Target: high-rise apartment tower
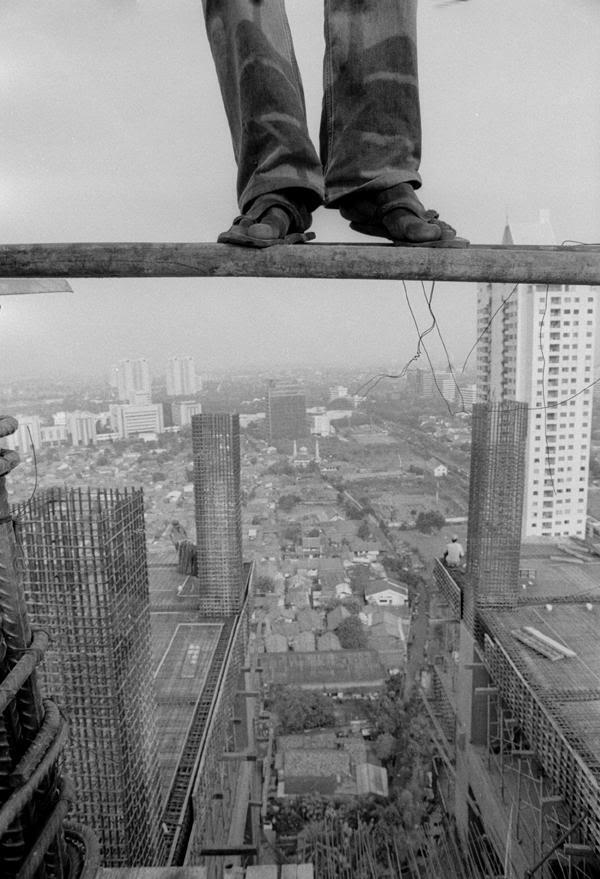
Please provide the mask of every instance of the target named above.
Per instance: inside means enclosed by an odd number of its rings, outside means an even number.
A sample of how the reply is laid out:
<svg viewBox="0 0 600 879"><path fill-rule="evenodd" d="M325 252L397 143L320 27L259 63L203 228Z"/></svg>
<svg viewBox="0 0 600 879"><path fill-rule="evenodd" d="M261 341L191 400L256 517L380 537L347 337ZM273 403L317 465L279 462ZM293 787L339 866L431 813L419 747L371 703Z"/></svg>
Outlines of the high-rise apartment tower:
<svg viewBox="0 0 600 879"><path fill-rule="evenodd" d="M268 389L267 406L267 427L270 440L285 439L295 439L307 435L306 401L304 393L296 383L289 383L271 382Z"/></svg>
<svg viewBox="0 0 600 879"><path fill-rule="evenodd" d="M55 488L36 495L29 504L20 509L28 607L34 624L53 633L41 674L45 691L51 693L69 717L70 737L66 752L67 770L76 788L75 818L90 825L100 839L104 866L159 865L164 862L160 794L150 642L149 592L144 529L143 492L139 490L88 492Z"/></svg>
<svg viewBox="0 0 600 879"><path fill-rule="evenodd" d="M526 459L526 480L522 536L584 536L585 531L592 408L592 390L583 390L593 379L596 297L591 287L550 284L528 285L485 284L478 291L478 335L483 334L477 352L479 400L484 401L517 400L526 403L530 411ZM503 244L553 244L555 240L546 212L541 212L539 224L510 224L505 228Z"/></svg>
<svg viewBox="0 0 600 879"><path fill-rule="evenodd" d="M195 394L198 389L194 358L191 356L174 356L169 358L167 362L166 383L167 396L189 396Z"/></svg>
<svg viewBox="0 0 600 879"><path fill-rule="evenodd" d="M117 386L118 397L121 402L136 403L149 403L151 399L151 376L148 361L144 358L141 359L126 359L118 362L114 375Z"/></svg>
<svg viewBox="0 0 600 879"><path fill-rule="evenodd" d="M201 609L205 615L226 616L240 611L242 597L242 540L241 517L239 416L230 414L200 414L192 416L192 430L198 573Z"/></svg>

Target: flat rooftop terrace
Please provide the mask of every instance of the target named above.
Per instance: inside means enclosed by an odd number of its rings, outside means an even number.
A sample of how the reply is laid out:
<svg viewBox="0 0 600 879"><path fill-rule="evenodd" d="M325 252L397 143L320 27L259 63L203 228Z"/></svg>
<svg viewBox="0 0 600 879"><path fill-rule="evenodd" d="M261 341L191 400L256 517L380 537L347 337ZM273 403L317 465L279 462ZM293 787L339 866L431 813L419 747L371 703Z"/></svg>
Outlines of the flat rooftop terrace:
<svg viewBox="0 0 600 879"><path fill-rule="evenodd" d="M575 542L564 545L581 555L584 561L561 551L559 545L526 545L522 548L521 565L533 574L523 587L517 608L485 610L481 615L487 630L501 645L529 686L557 723L566 739L575 747L591 770L600 778L600 650L597 642L600 629L600 560L591 554L587 558ZM567 650L551 657L542 655L535 646L528 646L518 638L526 632L525 627L530 627Z"/></svg>

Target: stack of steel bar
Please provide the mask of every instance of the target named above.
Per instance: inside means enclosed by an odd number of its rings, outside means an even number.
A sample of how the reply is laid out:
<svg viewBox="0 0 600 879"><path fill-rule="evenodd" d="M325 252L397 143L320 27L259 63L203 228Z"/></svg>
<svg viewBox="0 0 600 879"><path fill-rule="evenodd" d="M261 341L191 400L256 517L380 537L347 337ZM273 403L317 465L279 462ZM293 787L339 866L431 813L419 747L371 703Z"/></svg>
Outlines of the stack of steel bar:
<svg viewBox="0 0 600 879"><path fill-rule="evenodd" d="M94 879L98 865L98 850L93 836L85 828L67 827L64 821L73 797L70 781L60 774L59 764L67 735L67 726L54 701L42 699L36 678L36 667L42 659L48 643L48 634L43 631L32 631L27 616L19 563L19 551L5 486L5 477L18 463L18 454L0 448L0 875L6 879ZM11 416L0 416L0 438L14 432L19 425Z"/></svg>

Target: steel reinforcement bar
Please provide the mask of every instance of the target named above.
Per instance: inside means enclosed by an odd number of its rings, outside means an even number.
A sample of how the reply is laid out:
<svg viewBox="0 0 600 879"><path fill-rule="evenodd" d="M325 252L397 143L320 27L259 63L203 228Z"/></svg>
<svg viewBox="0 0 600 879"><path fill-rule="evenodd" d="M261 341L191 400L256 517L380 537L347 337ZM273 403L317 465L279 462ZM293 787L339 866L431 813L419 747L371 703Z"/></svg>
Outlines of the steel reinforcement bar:
<svg viewBox="0 0 600 879"><path fill-rule="evenodd" d="M217 691L221 681L231 647L233 626L233 618L226 621L219 637L203 689L196 705L194 712L167 797L163 815L163 822L166 829L165 836L169 866L182 866L192 830L193 818L192 793L199 753L202 752L206 739L208 721Z"/></svg>
<svg viewBox="0 0 600 879"><path fill-rule="evenodd" d="M383 244L318 243L301 246L279 246L258 250L213 243L59 243L0 245L0 278L161 277L271 277L458 281L482 282L592 285L600 285L600 247L595 245L563 246L499 246L475 245L465 248L405 247Z"/></svg>
<svg viewBox="0 0 600 879"><path fill-rule="evenodd" d="M544 770L556 786L574 816L584 818L584 827L589 839L596 848L600 848L600 782L596 775L585 762L585 757L570 743L571 731L561 726L543 703L543 697L534 692L522 674L499 643L486 635L484 660L494 684L498 687L501 697L519 724Z"/></svg>

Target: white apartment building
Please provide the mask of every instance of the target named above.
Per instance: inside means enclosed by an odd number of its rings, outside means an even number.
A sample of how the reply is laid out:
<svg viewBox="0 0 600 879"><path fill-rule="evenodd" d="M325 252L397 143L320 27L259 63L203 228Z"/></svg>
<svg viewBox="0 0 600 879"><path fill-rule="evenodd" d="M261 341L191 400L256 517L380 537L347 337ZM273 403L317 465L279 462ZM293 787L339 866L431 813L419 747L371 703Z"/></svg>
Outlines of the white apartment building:
<svg viewBox="0 0 600 879"><path fill-rule="evenodd" d="M66 428L71 437L71 441L74 446L87 446L96 442L96 416L92 413L81 411L67 412L66 423Z"/></svg>
<svg viewBox="0 0 600 879"><path fill-rule="evenodd" d="M112 374L112 380L116 382L118 397L121 402L140 403L144 400L151 401L151 377L148 361L144 358L139 359L127 359L119 361ZM145 396L140 398L140 394Z"/></svg>
<svg viewBox="0 0 600 879"><path fill-rule="evenodd" d="M477 356L479 401L511 399L529 403L529 413L523 522L523 537L585 536L592 406L592 390L582 390L593 381L596 297L591 287L560 285L517 285L487 284L478 289L478 336L490 325L478 345ZM531 225L511 224L505 228L503 244L552 244L556 242L546 212L540 212L540 223Z"/></svg>
<svg viewBox="0 0 600 879"><path fill-rule="evenodd" d="M56 446L61 445L67 442L67 428L62 424L56 424L46 426L42 426L40 430L42 445L47 446Z"/></svg>
<svg viewBox="0 0 600 879"><path fill-rule="evenodd" d="M166 390L168 396L180 396L193 395L199 390L196 373L194 358L191 356L174 356L169 358L167 362L166 381Z"/></svg>
<svg viewBox="0 0 600 879"><path fill-rule="evenodd" d="M201 414L202 410L201 404L199 402L191 401L185 401L178 403L173 403L172 406L173 421L175 425L182 427L190 425L192 416L197 414Z"/></svg>
<svg viewBox="0 0 600 879"><path fill-rule="evenodd" d="M346 398L348 397L348 387L340 385L336 385L331 387L330 387L328 391L329 395L329 401Z"/></svg>
<svg viewBox="0 0 600 879"><path fill-rule="evenodd" d="M120 438L124 439L145 434L158 434L164 432L163 406L159 404L137 405L127 405L111 404L110 409L111 426L118 434Z"/></svg>

